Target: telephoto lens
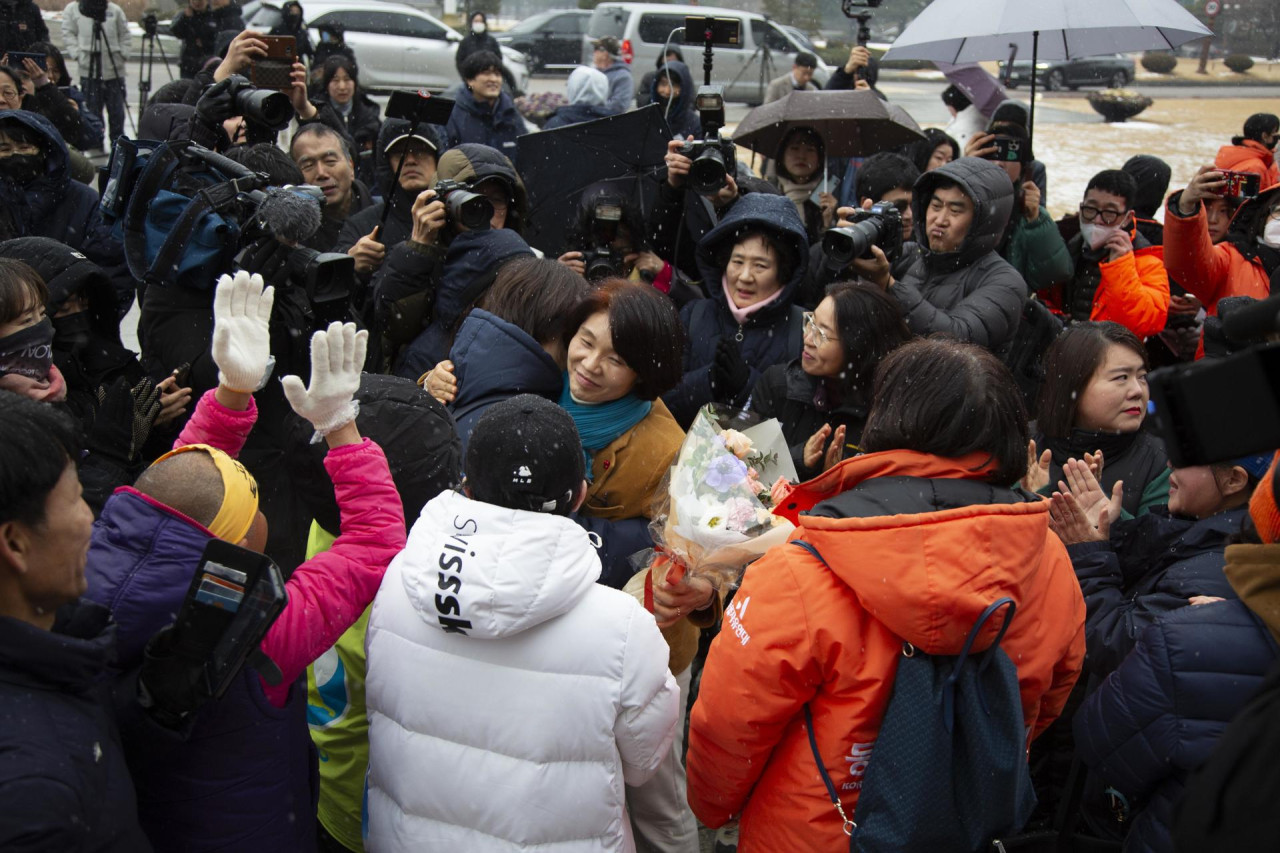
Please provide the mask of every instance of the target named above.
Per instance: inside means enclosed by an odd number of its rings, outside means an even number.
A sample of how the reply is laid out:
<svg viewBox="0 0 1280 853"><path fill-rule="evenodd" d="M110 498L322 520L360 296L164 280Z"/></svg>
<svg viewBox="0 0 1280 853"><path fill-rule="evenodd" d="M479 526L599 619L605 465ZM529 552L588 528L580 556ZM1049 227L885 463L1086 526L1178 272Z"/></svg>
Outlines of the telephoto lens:
<svg viewBox="0 0 1280 853"><path fill-rule="evenodd" d="M237 113L250 121L276 130L283 129L295 115L288 95L275 90L248 88L241 88L235 92L234 101Z"/></svg>
<svg viewBox="0 0 1280 853"><path fill-rule="evenodd" d="M469 184L452 180L441 180L434 187L438 197L444 202L449 221L459 224L470 230L489 230L495 212L492 202L483 195L472 192Z"/></svg>

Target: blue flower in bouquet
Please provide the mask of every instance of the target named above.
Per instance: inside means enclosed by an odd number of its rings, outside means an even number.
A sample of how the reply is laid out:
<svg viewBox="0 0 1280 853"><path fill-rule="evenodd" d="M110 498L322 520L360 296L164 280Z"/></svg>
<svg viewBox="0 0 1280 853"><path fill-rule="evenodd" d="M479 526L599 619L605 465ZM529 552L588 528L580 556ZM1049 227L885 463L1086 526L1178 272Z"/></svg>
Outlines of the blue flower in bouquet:
<svg viewBox="0 0 1280 853"><path fill-rule="evenodd" d="M707 468L704 477L704 482L719 493L725 493L746 480L747 474L747 467L745 463L730 454L725 454L715 458Z"/></svg>

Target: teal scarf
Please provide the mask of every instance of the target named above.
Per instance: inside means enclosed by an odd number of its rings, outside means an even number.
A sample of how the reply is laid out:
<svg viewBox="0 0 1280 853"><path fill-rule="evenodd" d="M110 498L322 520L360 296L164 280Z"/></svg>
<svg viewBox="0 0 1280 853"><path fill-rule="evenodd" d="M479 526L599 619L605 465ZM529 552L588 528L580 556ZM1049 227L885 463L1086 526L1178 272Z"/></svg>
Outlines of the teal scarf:
<svg viewBox="0 0 1280 853"><path fill-rule="evenodd" d="M572 416L580 437L586 459L587 478L591 480L591 455L605 447L631 429L648 415L652 408L652 402L641 400L631 392L617 400L598 404L588 404L575 401L570 394L567 372L564 378L559 405Z"/></svg>

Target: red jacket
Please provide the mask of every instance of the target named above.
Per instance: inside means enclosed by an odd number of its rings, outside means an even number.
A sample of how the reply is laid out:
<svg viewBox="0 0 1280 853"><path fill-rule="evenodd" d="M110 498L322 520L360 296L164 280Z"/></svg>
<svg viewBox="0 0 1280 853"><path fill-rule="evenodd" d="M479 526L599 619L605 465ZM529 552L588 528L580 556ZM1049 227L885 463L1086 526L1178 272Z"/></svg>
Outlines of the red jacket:
<svg viewBox="0 0 1280 853"><path fill-rule="evenodd" d="M928 653L956 654L981 610L1001 596L1013 596L1019 609L1001 646L1017 665L1027 728L1033 738L1058 716L1078 675L1084 655L1084 603L1065 548L1048 527L1047 501L1018 502L1010 491L988 488L981 453L954 460L908 451L890 451L851 458L797 489L779 504L779 513L791 516L837 494L833 508L879 487L915 496L924 511L850 517L797 516L794 537L812 544L825 558L827 566L791 543L773 549L748 569L709 656L689 723L688 800L701 821L715 828L741 813L741 851L847 851L849 842L816 770L803 721L804 703L812 707L817 745L847 812L852 814L890 692L903 639ZM927 497L945 492L990 495L990 502L928 505ZM935 479L934 487L896 479L905 477Z"/></svg>
<svg viewBox="0 0 1280 853"><path fill-rule="evenodd" d="M389 563L406 545L406 531L402 505L382 449L366 437L361 443L329 450L324 464L333 482L341 519L341 534L330 549L311 558L298 567L286 582L288 602L261 642L261 650L280 670L284 678L275 686L262 683L267 697L277 707L284 707L290 687L306 667L328 650L371 604ZM215 399L216 390L206 391L173 447L204 443L237 457L256 420L256 404L245 411L228 410Z"/></svg>
<svg viewBox="0 0 1280 853"><path fill-rule="evenodd" d="M1141 339L1157 334L1165 328L1170 301L1169 276L1164 265L1162 247L1149 245L1140 237L1135 223L1129 230L1129 236L1135 243L1134 249L1116 260L1104 259L1097 263L1101 279L1094 294L1089 321L1113 321L1126 327ZM1064 284L1058 284L1038 291L1036 295L1056 314L1071 316L1071 306L1064 304ZM1068 239L1068 248L1072 253L1079 273L1082 264L1093 263L1080 256L1078 243Z"/></svg>
<svg viewBox="0 0 1280 853"><path fill-rule="evenodd" d="M1257 141L1245 139L1238 145L1234 144L1221 147L1215 159L1214 165L1216 169L1255 173L1261 176L1260 191L1264 191L1280 182L1280 169L1275 161L1273 151Z"/></svg>
<svg viewBox="0 0 1280 853"><path fill-rule="evenodd" d="M1181 195L1176 193L1167 200L1164 227L1164 262L1170 278L1200 299L1209 315L1217 316L1217 302L1224 297L1243 296L1264 299L1270 294L1270 276L1257 256L1246 257L1233 242L1243 228L1238 228L1244 219L1256 215L1256 210L1269 201L1270 195L1261 195L1243 204L1236 212L1226 240L1214 245L1209 235L1204 205L1200 204L1193 216L1185 217L1178 212L1177 200Z"/></svg>

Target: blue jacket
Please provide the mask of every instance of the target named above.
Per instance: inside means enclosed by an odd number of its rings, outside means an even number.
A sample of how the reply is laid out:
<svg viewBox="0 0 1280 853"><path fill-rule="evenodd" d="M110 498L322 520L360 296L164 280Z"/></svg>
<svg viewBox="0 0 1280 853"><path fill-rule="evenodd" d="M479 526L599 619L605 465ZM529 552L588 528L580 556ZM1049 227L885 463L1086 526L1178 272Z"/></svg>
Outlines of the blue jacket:
<svg viewBox="0 0 1280 853"><path fill-rule="evenodd" d="M107 609L82 601L61 610L51 632L11 618L0 618L0 848L10 853L61 851L80 853L134 853L151 849L137 822L134 788L114 721L109 673L116 638Z"/></svg>
<svg viewBox="0 0 1280 853"><path fill-rule="evenodd" d="M615 60L611 66L602 72L609 78L610 90L606 105L608 115L620 114L630 109L634 100L634 83L630 69L625 63Z"/></svg>
<svg viewBox="0 0 1280 853"><path fill-rule="evenodd" d="M679 314L686 333L683 380L662 398L675 418L686 430L701 407L714 399L709 372L720 338L741 334L740 349L751 375L739 394L730 403L743 408L765 369L774 364L785 364L798 354L800 311L791 301L805 274L808 261L808 235L792 201L783 196L751 192L737 199L721 221L698 243L696 258L707 298L690 301ZM750 316L740 327L729 310L721 283L725 267L716 259L739 230L748 225L764 226L791 248L796 264L778 299Z"/></svg>
<svg viewBox="0 0 1280 853"><path fill-rule="evenodd" d="M686 63L674 60L662 66L678 77L680 92L668 108L667 101L658 95L657 88L659 76L655 75L650 88L650 102L658 104L664 111L670 129L674 137L683 139L690 135L699 138L703 136L699 114L693 107L696 90L692 76Z"/></svg>
<svg viewBox="0 0 1280 853"><path fill-rule="evenodd" d="M446 252L438 286L435 290L429 324L405 347L395 371L399 375L415 380L449 355L451 339L463 314L491 285L498 268L503 262L518 255L531 255L531 251L521 236L513 230L505 228L496 230L464 231L454 237Z"/></svg>
<svg viewBox="0 0 1280 853"><path fill-rule="evenodd" d="M1169 516L1166 507L1135 518L1117 522L1112 528L1110 541L1075 544L1068 549L1087 604L1086 633L1087 652L1086 666L1099 677L1114 671L1132 650L1142 632L1164 614L1188 606L1188 599L1197 595L1237 598L1223 572L1225 547L1229 536L1238 532L1247 513L1247 505L1200 520Z"/></svg>
<svg viewBox="0 0 1280 853"><path fill-rule="evenodd" d="M465 453L470 434L480 416L492 405L519 394L530 393L558 403L563 385L563 371L538 342L517 326L479 308L472 310L463 323L449 353L458 383L457 399L449 406Z"/></svg>
<svg viewBox="0 0 1280 853"><path fill-rule="evenodd" d="M526 133L526 127L510 96L504 90L500 95L498 101L492 106L480 104L465 86L460 92L446 127L447 145L452 148L464 143L481 143L499 151L517 164L516 138Z"/></svg>
<svg viewBox="0 0 1280 853"><path fill-rule="evenodd" d="M305 686L294 685L284 708L276 708L266 699L258 673L248 666L223 697L203 707L186 742L157 740L144 718L122 727L122 738L137 791L139 822L157 849L193 851L251 851L310 850L315 848L315 804L319 792L315 754L306 721ZM138 666L146 639L171 622L180 607L210 534L192 520L130 489L121 489L109 500L94 529L86 571L89 598L110 608L119 626L117 641L120 667Z"/></svg>
<svg viewBox="0 0 1280 853"><path fill-rule="evenodd" d="M569 125L591 121L615 114L605 105L583 104L575 104L571 103L558 108L547 120L541 129L550 130Z"/></svg>
<svg viewBox="0 0 1280 853"><path fill-rule="evenodd" d="M1183 608L1158 620L1142 633L1133 651L1076 713L1073 724L1077 754L1110 785L1124 795L1135 812L1124 847L1124 851L1173 851L1172 824L1189 774L1206 760L1229 722L1254 694L1277 657L1276 645L1265 626L1240 600Z"/></svg>

